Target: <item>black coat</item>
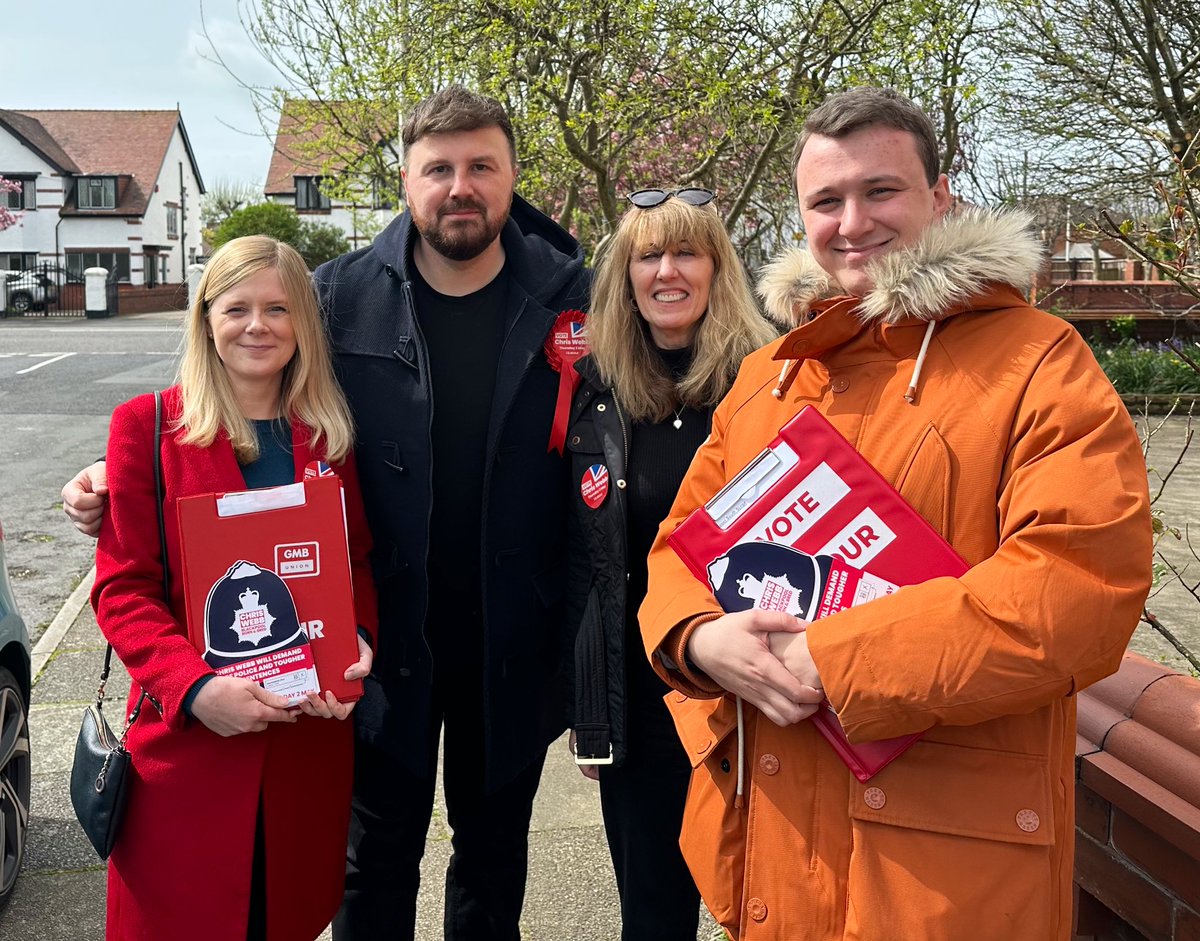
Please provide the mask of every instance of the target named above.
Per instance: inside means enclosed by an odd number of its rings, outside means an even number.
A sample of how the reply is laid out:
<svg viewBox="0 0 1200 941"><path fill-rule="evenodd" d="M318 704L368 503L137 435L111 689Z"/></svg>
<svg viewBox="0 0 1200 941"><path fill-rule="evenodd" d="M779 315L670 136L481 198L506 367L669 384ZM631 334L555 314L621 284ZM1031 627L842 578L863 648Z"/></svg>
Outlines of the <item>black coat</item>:
<svg viewBox="0 0 1200 941"><path fill-rule="evenodd" d="M626 752L626 645L625 628L627 553L627 510L625 478L631 429L611 390L601 380L590 356L576 364L582 380L575 395L567 435L567 449L570 459L570 562L568 582L570 623L576 626L572 726L577 734L576 755L597 758L611 756L615 765L623 763ZM584 502L580 484L590 467L599 464L608 470L608 496L594 510Z"/></svg>
<svg viewBox="0 0 1200 941"><path fill-rule="evenodd" d="M566 500L563 460L547 449L559 377L548 365L542 347L550 327L561 310L586 307L590 280L578 243L548 218L514 196L511 216L501 234L510 281L504 343L499 359L487 443L479 552L483 606L486 786L491 790L503 785L539 757L566 725L568 678L563 670ZM380 597L380 623L375 665L355 714L358 734L420 774L429 774L427 738L432 706L433 662L424 629L428 602L427 566L431 504L431 392L426 349L415 315L409 274L416 231L407 212L389 225L372 245L322 265L314 275L329 325L337 374L349 400L357 431L357 462L374 542L373 567ZM441 676L454 664L438 664Z"/></svg>
<svg viewBox="0 0 1200 941"><path fill-rule="evenodd" d="M611 759L617 767L626 760L630 740L629 722L647 722L660 713L659 693L649 691L654 700L647 713L647 686L631 674L643 656L640 636L629 636L630 605L640 606L643 596L630 597L630 571L639 572L631 584L645 586L645 558L629 559L629 475L630 445L636 430L644 428L624 415L611 389L603 382L591 356L576 364L582 380L572 402L566 445L570 458L570 550L568 584L568 620L575 635L572 726L577 735L576 754L580 757ZM595 508L585 501L581 485L585 475L598 464L608 472L608 494ZM689 451L675 478L656 481L673 496L696 443L688 442ZM705 433L711 429L712 408L704 409ZM669 474L656 460L641 465L659 468L655 474ZM651 676L648 665L643 676Z"/></svg>

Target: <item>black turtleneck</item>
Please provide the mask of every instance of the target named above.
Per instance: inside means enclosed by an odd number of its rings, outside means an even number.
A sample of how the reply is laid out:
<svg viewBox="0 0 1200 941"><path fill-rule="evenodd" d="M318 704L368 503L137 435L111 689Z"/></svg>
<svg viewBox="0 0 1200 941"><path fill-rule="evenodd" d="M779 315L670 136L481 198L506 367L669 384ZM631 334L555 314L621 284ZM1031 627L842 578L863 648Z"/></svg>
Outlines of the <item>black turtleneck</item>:
<svg viewBox="0 0 1200 941"><path fill-rule="evenodd" d="M665 419L655 422L648 420L633 423L630 432L627 474L627 544L629 577L626 610L628 677L631 682L662 685L646 661L637 622L637 612L648 588L646 559L662 521L668 514L686 471L696 451L706 438L709 430L710 410L687 407L669 413ZM677 382L684 376L691 363L691 349L659 350L659 354ZM678 417L680 428L673 426Z"/></svg>

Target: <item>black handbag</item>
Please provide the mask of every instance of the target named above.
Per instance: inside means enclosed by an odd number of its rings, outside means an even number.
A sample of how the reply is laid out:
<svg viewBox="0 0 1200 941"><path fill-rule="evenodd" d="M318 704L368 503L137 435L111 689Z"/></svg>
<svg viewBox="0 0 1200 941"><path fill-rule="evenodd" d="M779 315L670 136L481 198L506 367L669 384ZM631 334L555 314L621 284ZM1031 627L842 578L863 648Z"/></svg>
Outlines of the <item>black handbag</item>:
<svg viewBox="0 0 1200 941"><path fill-rule="evenodd" d="M102 711L104 689L110 665L111 645L107 652L96 702L85 710L76 744L70 782L71 799L77 818L100 859L107 859L112 852L122 819L126 796L126 782L130 767L130 755L125 746L125 739L144 702L145 693L140 697L119 738L115 736Z"/></svg>
<svg viewBox="0 0 1200 941"><path fill-rule="evenodd" d="M106 860L111 853L120 830L126 799L126 785L131 766L131 756L124 746L127 736L147 697L147 693L143 690L119 737L115 735L103 713L103 703L113 650L110 643L107 648L95 702L85 710L76 744L70 782L71 801L80 824L99 857ZM169 579L162 503L163 497L160 450L162 411L161 393L155 392L154 468L163 574L164 599L169 599Z"/></svg>

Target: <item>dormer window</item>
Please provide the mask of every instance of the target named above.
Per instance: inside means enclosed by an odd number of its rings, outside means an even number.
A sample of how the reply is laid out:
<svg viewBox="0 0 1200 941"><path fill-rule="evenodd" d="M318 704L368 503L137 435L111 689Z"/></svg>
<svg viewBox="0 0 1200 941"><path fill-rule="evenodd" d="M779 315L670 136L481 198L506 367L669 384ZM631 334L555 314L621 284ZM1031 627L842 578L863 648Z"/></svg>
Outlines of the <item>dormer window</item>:
<svg viewBox="0 0 1200 941"><path fill-rule="evenodd" d="M329 211L331 207L331 202L328 196L321 192L320 185L323 181L323 177L305 176L295 176L296 193L295 208L299 211Z"/></svg>
<svg viewBox="0 0 1200 941"><path fill-rule="evenodd" d="M82 177L78 179L77 190L77 205L79 209L94 209L98 210L115 209L116 205L116 177Z"/></svg>
<svg viewBox="0 0 1200 941"><path fill-rule="evenodd" d="M0 206L12 210L30 211L36 209L36 179L32 177L25 177L0 173L4 177L16 185L12 191L0 191Z"/></svg>

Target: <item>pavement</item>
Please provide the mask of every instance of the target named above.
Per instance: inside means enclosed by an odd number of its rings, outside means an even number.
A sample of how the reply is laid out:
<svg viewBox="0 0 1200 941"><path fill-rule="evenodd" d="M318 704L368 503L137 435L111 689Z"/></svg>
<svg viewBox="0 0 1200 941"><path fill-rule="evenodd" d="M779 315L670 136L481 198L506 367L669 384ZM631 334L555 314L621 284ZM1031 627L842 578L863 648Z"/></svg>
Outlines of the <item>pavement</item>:
<svg viewBox="0 0 1200 941"><path fill-rule="evenodd" d="M1 941L95 941L104 937L105 869L78 826L69 799L68 782L82 710L93 697L106 646L87 600L94 572L85 577L34 646L34 685L30 719L31 743L34 765L30 831L25 863L12 900L0 917ZM565 738L551 747L534 810L530 838L530 871L521 928L524 941L613 941L621 936L618 901L605 840L596 785L582 776L569 758ZM422 887L418 902L418 939L440 939L445 869L451 848L440 786L422 868ZM123 701L129 688L128 674L116 663L109 681L110 698ZM698 937L714 938L715 924L705 916Z"/></svg>

